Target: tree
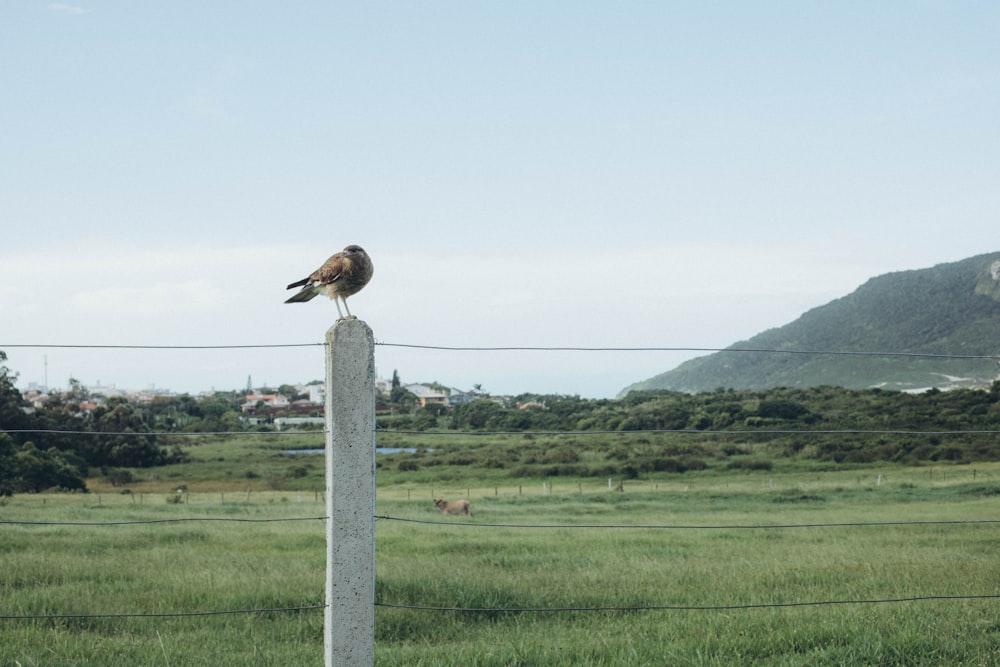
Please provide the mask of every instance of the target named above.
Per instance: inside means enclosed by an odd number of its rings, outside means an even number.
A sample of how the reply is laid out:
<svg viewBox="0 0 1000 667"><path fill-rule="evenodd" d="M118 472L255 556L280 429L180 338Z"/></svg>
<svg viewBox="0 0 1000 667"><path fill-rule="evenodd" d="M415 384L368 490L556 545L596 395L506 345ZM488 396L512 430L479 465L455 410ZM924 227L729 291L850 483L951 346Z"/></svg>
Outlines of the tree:
<svg viewBox="0 0 1000 667"><path fill-rule="evenodd" d="M55 447L44 451L40 450L31 442L27 442L13 457L13 492L38 492L54 487L71 490L86 490L86 486L78 468L73 465Z"/></svg>
<svg viewBox="0 0 1000 667"><path fill-rule="evenodd" d="M31 418L25 411L26 404L21 394L15 387L16 374L10 372L3 363L7 360L6 354L0 350L0 429L11 430L22 430L30 427Z"/></svg>
<svg viewBox="0 0 1000 667"><path fill-rule="evenodd" d="M397 408L404 410L412 410L416 408L418 401L416 395L401 386L392 389L390 395L390 402Z"/></svg>
<svg viewBox="0 0 1000 667"><path fill-rule="evenodd" d="M0 497L13 495L15 488L14 469L14 457L17 449L14 440L7 433L0 432Z"/></svg>
<svg viewBox="0 0 1000 667"><path fill-rule="evenodd" d="M88 452L87 459L92 466L116 466L143 467L163 464L166 457L164 453L156 444L156 436L150 434L152 425L147 423L145 416L135 405L120 397L114 397L95 409L92 414L94 429L102 434L97 435L92 451Z"/></svg>
<svg viewBox="0 0 1000 667"><path fill-rule="evenodd" d="M14 493L37 492L54 487L73 490L86 490L81 467L67 456L52 447L44 451L40 450L30 441L19 447L7 433L0 433L0 496L9 496Z"/></svg>
<svg viewBox="0 0 1000 667"><path fill-rule="evenodd" d="M281 384L278 389L278 394L286 397L290 400L294 400L302 395L296 387L288 384Z"/></svg>
<svg viewBox="0 0 1000 667"><path fill-rule="evenodd" d="M502 419L507 411L495 402L487 399L478 399L456 407L452 413L452 428L462 428L481 429L485 427L494 419Z"/></svg>

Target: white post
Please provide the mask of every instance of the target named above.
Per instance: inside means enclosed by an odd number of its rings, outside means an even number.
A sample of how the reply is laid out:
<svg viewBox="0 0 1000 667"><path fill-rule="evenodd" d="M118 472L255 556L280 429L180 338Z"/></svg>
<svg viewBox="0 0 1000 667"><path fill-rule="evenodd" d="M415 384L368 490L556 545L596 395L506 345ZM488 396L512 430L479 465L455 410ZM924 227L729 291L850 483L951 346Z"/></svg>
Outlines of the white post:
<svg viewBox="0 0 1000 667"><path fill-rule="evenodd" d="M375 520L374 339L371 329L359 319L338 320L326 335L326 444L327 570L325 624L325 667L337 665L374 665L374 566Z"/></svg>

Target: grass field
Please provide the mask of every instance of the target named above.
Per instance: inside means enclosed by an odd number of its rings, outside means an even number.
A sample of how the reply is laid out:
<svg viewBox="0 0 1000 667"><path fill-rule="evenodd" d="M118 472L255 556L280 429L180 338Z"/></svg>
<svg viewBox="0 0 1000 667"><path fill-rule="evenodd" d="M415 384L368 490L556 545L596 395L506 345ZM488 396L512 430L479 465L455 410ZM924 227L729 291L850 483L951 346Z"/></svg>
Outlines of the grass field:
<svg viewBox="0 0 1000 667"><path fill-rule="evenodd" d="M1000 599L964 596L1000 596L1000 523L927 523L1000 519L1000 464L946 467L691 473L625 481L622 492L608 492L606 479L509 479L470 469L464 480L451 468L435 479L425 471L414 479L380 468L377 510L377 521L376 660L387 665L1000 665ZM0 505L0 520L49 522L37 524L0 524L0 615L45 619L0 618L0 665L293 665L323 663L323 609L187 616L127 617L100 614L198 614L202 612L322 606L325 568L324 505L315 483L323 459L276 455L273 442L239 447L223 442L202 445L191 464L153 472L123 492L99 479L89 481L92 493L14 496ZM472 498L472 518L442 517L431 504L432 495ZM50 522L111 522L192 518L181 522L114 525L54 525ZM381 605L459 607L478 611L419 610ZM263 522L200 521L204 519L307 519ZM898 521L897 525L824 525ZM468 522L526 527L469 526ZM442 522L410 523L407 518Z"/></svg>

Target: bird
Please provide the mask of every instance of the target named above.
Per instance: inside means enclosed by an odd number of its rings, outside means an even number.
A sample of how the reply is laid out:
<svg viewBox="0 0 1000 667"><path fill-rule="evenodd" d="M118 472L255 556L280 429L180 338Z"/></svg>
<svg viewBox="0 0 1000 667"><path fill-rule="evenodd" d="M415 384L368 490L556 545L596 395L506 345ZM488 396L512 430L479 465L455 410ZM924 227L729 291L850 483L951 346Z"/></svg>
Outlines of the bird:
<svg viewBox="0 0 1000 667"><path fill-rule="evenodd" d="M344 250L329 257L323 265L306 278L289 284L286 289L303 288L284 303L305 302L320 294L324 294L334 301L337 306L339 319L350 319L355 319L348 308L346 298L360 291L370 280L373 274L373 265L368 255L362 247L353 244L345 247ZM341 300L347 312L346 318L340 308Z"/></svg>

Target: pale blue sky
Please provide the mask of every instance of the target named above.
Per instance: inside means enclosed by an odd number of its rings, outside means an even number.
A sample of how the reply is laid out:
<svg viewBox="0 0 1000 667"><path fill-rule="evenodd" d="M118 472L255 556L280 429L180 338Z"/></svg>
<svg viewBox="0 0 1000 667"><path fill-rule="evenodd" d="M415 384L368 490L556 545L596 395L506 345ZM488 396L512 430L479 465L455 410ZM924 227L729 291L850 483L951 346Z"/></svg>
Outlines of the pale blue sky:
<svg viewBox="0 0 1000 667"><path fill-rule="evenodd" d="M886 271L924 267L998 249L1000 198L1000 4L989 2L368 2L17 2L0 4L0 343L169 344L173 345L319 342L337 312L329 302L286 307L284 287L349 243L361 243L375 259L375 279L350 305L382 341L419 344L722 347L784 323ZM69 376L137 388L153 383L188 391L242 387L250 373L259 384L306 381L322 376L322 350L157 353L6 349L22 384L43 379L43 355L48 355L50 385L63 386ZM379 347L379 373L507 393L533 391L608 396L693 354L490 355L430 353Z"/></svg>

